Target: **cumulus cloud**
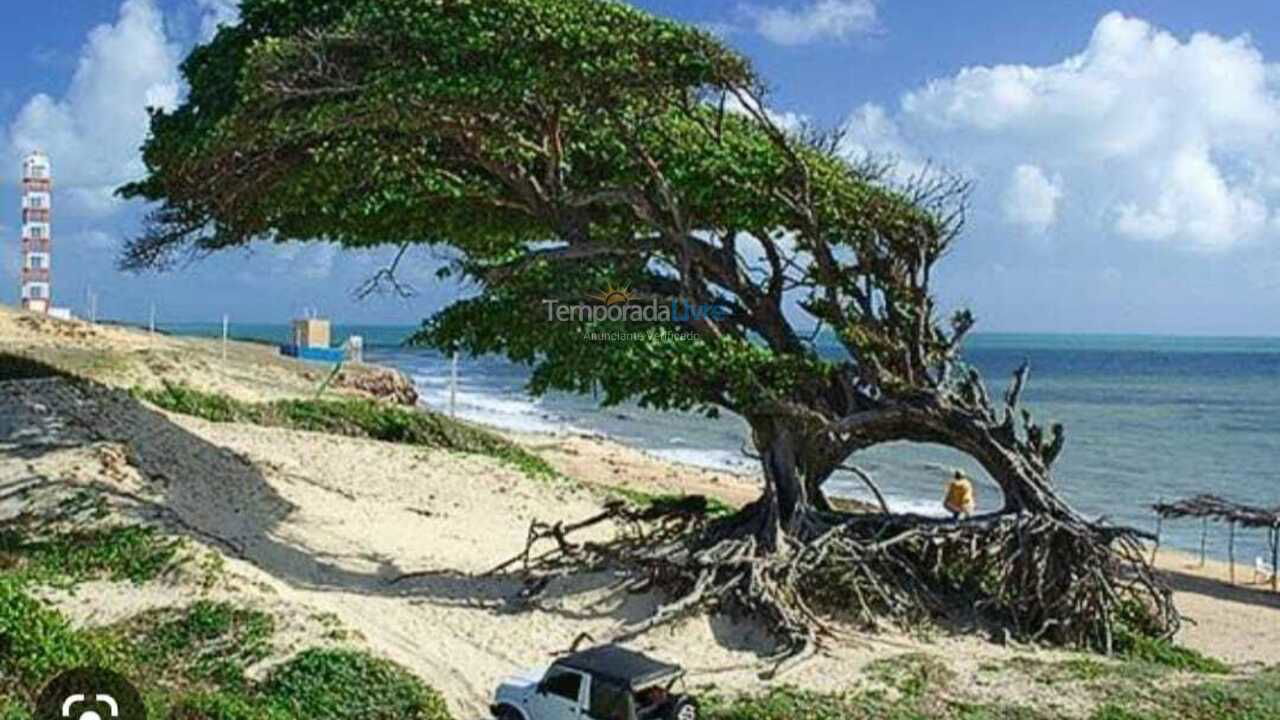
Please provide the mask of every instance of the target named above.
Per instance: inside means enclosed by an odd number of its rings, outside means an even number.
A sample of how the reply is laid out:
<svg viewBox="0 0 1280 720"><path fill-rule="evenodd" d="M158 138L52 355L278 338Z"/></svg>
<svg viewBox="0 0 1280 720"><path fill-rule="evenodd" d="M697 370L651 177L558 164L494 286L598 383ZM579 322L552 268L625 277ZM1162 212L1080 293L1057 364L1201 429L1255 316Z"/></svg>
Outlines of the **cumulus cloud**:
<svg viewBox="0 0 1280 720"><path fill-rule="evenodd" d="M115 22L93 28L83 46L70 86L60 98L38 93L25 104L7 129L3 151L6 167L17 167L21 156L37 148L51 155L54 175L77 211L86 216L109 214L116 205L110 194L116 186L143 173L139 149L148 129L147 107L173 107L182 93L177 68L182 50L167 39L162 15L152 0L125 0Z"/></svg>
<svg viewBox="0 0 1280 720"><path fill-rule="evenodd" d="M771 42L788 46L801 45L822 40L843 41L873 31L876 27L878 14L875 0L817 0L799 9L773 6L769 7L749 6L744 7L745 14L750 18L756 31Z"/></svg>
<svg viewBox="0 0 1280 720"><path fill-rule="evenodd" d="M1020 164L1014 169L1003 199L1004 216L1008 221L1025 227L1037 233L1043 233L1056 222L1058 203L1063 194L1060 178L1049 179L1039 167L1029 164Z"/></svg>
<svg viewBox="0 0 1280 720"><path fill-rule="evenodd" d="M1079 53L1048 66L1008 65L970 67L906 93L894 112L874 105L857 109L848 120L851 136L874 148L876 140L909 156L940 158L977 177L980 189L1008 223L1037 230L1055 225L1085 235L1103 235L1204 252L1224 251L1278 235L1275 230L1280 213L1280 66L1267 61L1247 35L1230 39L1202 32L1182 40L1140 19L1111 12L1098 22L1087 46ZM1060 205L1064 195L1073 198L1071 214Z"/></svg>

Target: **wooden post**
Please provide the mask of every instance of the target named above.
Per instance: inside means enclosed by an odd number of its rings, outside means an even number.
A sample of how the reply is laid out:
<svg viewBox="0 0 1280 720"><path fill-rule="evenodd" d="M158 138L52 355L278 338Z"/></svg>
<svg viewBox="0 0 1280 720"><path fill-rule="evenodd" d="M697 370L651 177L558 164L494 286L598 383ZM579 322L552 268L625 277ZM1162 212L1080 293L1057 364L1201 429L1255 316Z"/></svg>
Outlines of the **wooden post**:
<svg viewBox="0 0 1280 720"><path fill-rule="evenodd" d="M1202 519L1202 533L1200 547L1200 567L1204 567L1206 563L1206 545L1207 537L1208 517Z"/></svg>
<svg viewBox="0 0 1280 720"><path fill-rule="evenodd" d="M1229 553L1230 575L1230 582L1233 586L1236 582L1235 565L1235 552L1234 547L1235 539L1236 523L1234 519L1230 521L1229 532Z"/></svg>

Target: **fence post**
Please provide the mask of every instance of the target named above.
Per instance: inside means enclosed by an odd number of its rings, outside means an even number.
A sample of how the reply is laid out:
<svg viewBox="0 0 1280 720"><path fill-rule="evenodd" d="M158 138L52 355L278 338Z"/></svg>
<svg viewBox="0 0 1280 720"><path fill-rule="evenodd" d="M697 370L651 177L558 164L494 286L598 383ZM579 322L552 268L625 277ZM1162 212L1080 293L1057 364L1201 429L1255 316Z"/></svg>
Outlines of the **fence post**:
<svg viewBox="0 0 1280 720"><path fill-rule="evenodd" d="M1235 541L1236 521L1232 518L1229 528L1229 552L1230 574L1230 582L1233 586L1236 582L1235 565L1235 552L1234 547Z"/></svg>

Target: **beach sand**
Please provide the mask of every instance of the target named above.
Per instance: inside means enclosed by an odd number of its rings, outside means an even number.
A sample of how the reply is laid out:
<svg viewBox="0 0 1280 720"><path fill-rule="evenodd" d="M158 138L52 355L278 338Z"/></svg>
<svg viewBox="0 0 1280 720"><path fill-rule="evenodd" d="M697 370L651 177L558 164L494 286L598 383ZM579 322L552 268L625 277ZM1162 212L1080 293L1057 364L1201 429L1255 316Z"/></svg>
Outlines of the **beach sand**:
<svg viewBox="0 0 1280 720"><path fill-rule="evenodd" d="M100 623L203 594L268 607L285 617L299 644L312 642L316 616L335 617L358 634L369 648L407 666L442 691L460 718L481 717L496 682L523 667L544 665L583 631L600 640L654 611L657 597L625 593L609 573L582 573L554 581L534 603L519 602L519 578L479 575L522 550L530 521L584 518L600 509L604 485L658 493L703 493L734 503L748 502L759 489L756 479L669 463L601 438L517 435L518 440L553 463L570 481L534 481L488 458L298 431L208 422L158 411L116 391L78 388L59 380L0 385L0 487L27 489L0 502L0 518L84 486L104 490L121 516L161 525L226 558L222 579L214 584L181 573L159 587L101 583L89 590L48 596L81 623ZM216 342L158 337L127 329L58 328L59 340L47 343L42 329L0 310L0 350L62 360L68 348L120 357L179 354L172 374L143 362L101 370L101 380L117 387L136 381L179 380L246 399L284 397L313 390L308 366L265 356L269 349L236 344L223 364ZM1013 667L1030 654L1044 661L1073 657L1072 653L996 643L972 633L934 629L925 638L888 628L843 638L780 680L818 690L838 690L866 683L862 669L876 659L915 651L945 658L963 686L978 694L1081 715L1080 698L997 667ZM1195 649L1239 664L1280 662L1280 596L1254 587L1225 585L1226 569L1216 562L1201 568L1187 555L1163 549L1158 560L1177 592L1177 604L1192 620L1179 639ZM757 627L721 618L698 617L642 635L630 645L687 667L691 686L711 682L724 689L760 689L768 638Z"/></svg>

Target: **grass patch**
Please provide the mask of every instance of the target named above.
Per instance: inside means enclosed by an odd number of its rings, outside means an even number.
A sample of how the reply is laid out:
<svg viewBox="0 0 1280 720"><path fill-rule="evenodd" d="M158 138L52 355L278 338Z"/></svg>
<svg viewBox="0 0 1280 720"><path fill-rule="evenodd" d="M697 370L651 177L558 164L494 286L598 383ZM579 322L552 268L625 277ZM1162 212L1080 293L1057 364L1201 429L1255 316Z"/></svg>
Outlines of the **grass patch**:
<svg viewBox="0 0 1280 720"><path fill-rule="evenodd" d="M738 511L734 507L716 498L698 495L656 494L625 487L611 487L607 489L609 495L622 499L637 506L642 509L668 509L681 507L692 503L700 505L705 503L707 517L721 517L730 515Z"/></svg>
<svg viewBox="0 0 1280 720"><path fill-rule="evenodd" d="M139 662L150 667L163 668L164 677L176 685L198 681L209 681L220 687L244 687L247 683L244 673L246 668L268 657L271 648L270 639L274 630L274 622L270 616L262 612L240 608L222 602L200 601L179 612L171 609L146 613L131 620L132 635L137 637L136 651Z"/></svg>
<svg viewBox="0 0 1280 720"><path fill-rule="evenodd" d="M387 661L349 650L330 650L312 649L304 652L278 668L269 676L262 689L264 702L276 710L286 711L294 718L332 718L336 720L426 720L450 717L441 697L403 669Z"/></svg>
<svg viewBox="0 0 1280 720"><path fill-rule="evenodd" d="M903 693L891 698L876 690L830 694L783 687L759 694L735 697L706 693L702 695L704 717L710 720L1065 720L1064 712L998 702L975 702L959 695L957 689L931 684L921 694ZM1280 717L1280 665L1243 679L1215 680L1193 685L1160 687L1147 683L1140 689L1092 697L1099 704L1087 716L1089 720L1273 720ZM929 665L912 654L884 660L877 672L891 670L888 677L902 679Z"/></svg>
<svg viewBox="0 0 1280 720"><path fill-rule="evenodd" d="M944 690L955 681L955 673L938 657L925 653L908 653L874 661L867 666L866 671L871 678L884 685L893 689L906 698L919 698L932 691Z"/></svg>
<svg viewBox="0 0 1280 720"><path fill-rule="evenodd" d="M362 398L299 400L283 400L267 403L248 403L223 395L199 391L184 385L165 383L161 389L135 389L135 395L167 411L198 417L213 422L233 422L320 432L481 455L494 458L519 470L529 477L546 480L560 478L559 474L545 461L517 445L488 431L422 409L408 409Z"/></svg>
<svg viewBox="0 0 1280 720"><path fill-rule="evenodd" d="M1095 710L1089 720L1183 720L1191 718L1198 720L1272 720L1280 717L1280 665L1246 678L1214 680L1186 686L1167 688L1150 687L1108 699Z"/></svg>
<svg viewBox="0 0 1280 720"><path fill-rule="evenodd" d="M0 696L31 697L23 691L32 691L59 671L80 665L97 663L110 656L109 643L90 640L74 630L62 615L29 595L23 582L11 576L0 576Z"/></svg>
<svg viewBox="0 0 1280 720"><path fill-rule="evenodd" d="M1230 666L1221 661L1185 647L1176 644L1169 640L1134 634L1124 636L1118 648L1119 653L1122 657L1180 671L1207 674L1227 674L1231 672Z"/></svg>
<svg viewBox="0 0 1280 720"><path fill-rule="evenodd" d="M148 717L199 720L290 720L304 717L319 720L451 720L441 696L396 664L353 650L307 650L273 669L260 683L249 679L246 669L269 656L274 623L267 614L222 603L202 601L185 608L146 612L117 625L79 630L72 627L60 613L28 594L25 584L13 576L0 576L0 720L26 720L31 703L45 683L62 671L81 665L95 665L116 670L136 682L148 706Z"/></svg>
<svg viewBox="0 0 1280 720"><path fill-rule="evenodd" d="M129 525L115 525L101 528L70 530L43 534L36 530L11 526L0 531L0 567L30 582L66 587L91 579L106 579L141 584L153 580L179 563L182 540L162 536L155 528Z"/></svg>
<svg viewBox="0 0 1280 720"><path fill-rule="evenodd" d="M109 513L99 493L87 489L78 491L62 499L49 514L40 516L25 513L0 525L0 571L6 576L28 583L67 587L89 580L102 579L140 584L151 581L184 562L182 539L166 536L155 528L137 525L101 524Z"/></svg>
<svg viewBox="0 0 1280 720"><path fill-rule="evenodd" d="M944 701L940 699L904 698L888 699L882 693L872 692L834 694L819 693L784 687L761 694L728 699L713 695L703 697L704 717L710 720L1051 720L1054 716L1029 708L995 703L987 704Z"/></svg>

